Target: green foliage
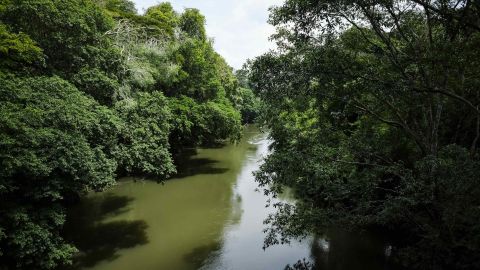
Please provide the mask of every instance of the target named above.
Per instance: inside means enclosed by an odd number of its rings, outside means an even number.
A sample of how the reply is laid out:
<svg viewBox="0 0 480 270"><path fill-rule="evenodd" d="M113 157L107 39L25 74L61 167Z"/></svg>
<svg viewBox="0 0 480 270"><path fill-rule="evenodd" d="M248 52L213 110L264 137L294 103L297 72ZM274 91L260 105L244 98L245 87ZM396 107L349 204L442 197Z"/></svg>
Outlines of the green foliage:
<svg viewBox="0 0 480 270"><path fill-rule="evenodd" d="M242 123L253 123L259 120L260 113L263 107L261 99L258 97L256 95L251 88L251 84L249 78L249 69L248 64L245 64L243 68L235 72L236 82L238 85L237 91L232 97L233 102L242 115Z"/></svg>
<svg viewBox="0 0 480 270"><path fill-rule="evenodd" d="M212 45L200 40L192 39L188 39L181 44L176 54L176 58L181 68L177 80L170 89L166 90L168 95L175 96L186 95L196 100L203 101L211 100L223 95L225 95L225 90L222 85L215 66L217 56L213 50Z"/></svg>
<svg viewBox="0 0 480 270"><path fill-rule="evenodd" d="M216 51L214 54L215 63L216 77L218 77L221 85L224 90L226 96L229 100L233 102L238 95L240 95L238 80L234 74L232 69L227 63L224 58L219 55Z"/></svg>
<svg viewBox="0 0 480 270"><path fill-rule="evenodd" d="M480 251L480 233L478 200L480 193L480 187L478 183L478 176L480 172L480 162L478 158L471 159L469 151L456 145L449 145L440 150L438 156L428 156L417 162L414 169L406 174L398 191L398 196L387 202L385 209L380 216L380 221L389 221L402 222L396 226L408 227L410 231L409 235L421 235L421 239L401 239L407 246L399 251L404 264L418 268L425 267L425 262L429 262L429 267L441 269L447 266L451 269L474 269L480 266L478 255ZM413 240L416 245L409 245Z"/></svg>
<svg viewBox="0 0 480 270"><path fill-rule="evenodd" d="M173 149L180 150L184 146L194 146L199 144L201 140L200 135L200 130L196 127L201 123L202 117L199 111L199 105L191 98L185 96L181 96L177 98L171 98L169 99L171 111L174 116L171 120L171 124L172 128L169 139Z"/></svg>
<svg viewBox="0 0 480 270"><path fill-rule="evenodd" d="M170 137L170 142L175 152L187 145L192 146L203 144L209 144L228 139L238 137L239 124L237 120L237 115L231 113L232 106L230 101L226 100L226 95L231 100L237 99L237 81L231 69L221 57L213 49L209 42L190 38L178 41L164 40L152 37L137 26L121 20L112 31L116 46L120 47L126 59L131 59L126 62L130 75L126 80L125 90L130 88L129 92L136 92L140 91L151 92L160 89L171 98L171 107L173 114L172 131ZM226 110L222 117L226 115L233 117L224 124L206 121L202 114L207 113L217 120L224 118L215 118L218 114L218 110L212 110L214 102ZM168 10L168 4L152 7L151 13L162 7ZM217 131L218 137L214 136L216 125L226 129ZM231 126L234 122L238 127ZM225 134L226 130L231 133Z"/></svg>
<svg viewBox="0 0 480 270"><path fill-rule="evenodd" d="M205 33L205 19L197 10L189 9L179 16L168 2L151 7L144 16L138 15L132 2L127 0L71 0L67 1L41 0L8 0L0 2L0 153L0 269L55 269L62 265L69 264L77 250L62 238L61 231L65 220L64 205L91 191L101 191L113 185L116 175L149 175L162 182L176 172L171 156L186 146L209 145L239 138L242 118L233 102L241 100L237 80L223 58L215 52Z"/></svg>
<svg viewBox="0 0 480 270"><path fill-rule="evenodd" d="M235 74L236 77L238 81L239 86L243 88L250 88L248 64L247 64L241 69L236 71Z"/></svg>
<svg viewBox="0 0 480 270"><path fill-rule="evenodd" d="M206 39L205 26L205 18L195 9L186 9L184 13L180 15L180 29L185 33L187 37L180 45L174 57L181 68L176 82L171 89L166 92L173 96L185 95L202 102L219 98L226 97L226 88L233 92L234 85L229 81L234 79L231 69L219 55L214 50L211 43Z"/></svg>
<svg viewBox="0 0 480 270"><path fill-rule="evenodd" d="M131 174L135 174L155 176L161 181L167 178L175 171L169 150L168 136L170 129L170 123L171 115L166 98L159 92L150 93L140 93L136 94L134 99L127 99L117 103L115 108L119 116L124 120L124 124L120 133L120 145L118 154L118 159L120 164L120 168Z"/></svg>
<svg viewBox="0 0 480 270"><path fill-rule="evenodd" d="M7 29L6 25L0 23L0 57L2 58L2 62L0 64L0 69L6 69L8 68L16 70L21 68L25 66L27 67L31 65L42 65L44 61L42 50L36 44L28 35L22 33L16 34L10 33Z"/></svg>
<svg viewBox="0 0 480 270"><path fill-rule="evenodd" d="M81 68L87 66L103 67L118 63L118 57L113 56L104 43L108 42L103 34L112 27L113 23L94 3L88 0L57 1L49 0L21 0L7 3L0 15L0 19L17 32L22 32L30 36L43 51L48 69L58 74L67 75L77 72Z"/></svg>
<svg viewBox="0 0 480 270"><path fill-rule="evenodd" d="M255 96L252 90L247 88L238 88L238 94L235 101L236 106L240 112L242 117L242 123L253 123L258 116L260 112L261 106L261 102L259 98Z"/></svg>
<svg viewBox="0 0 480 270"><path fill-rule="evenodd" d="M171 96L176 96L185 95L202 102L218 99L227 98L233 102L238 94L238 82L233 73L232 68L228 66L223 58L215 52L210 42L188 38L181 43L174 55L176 62L180 68L176 79L171 86L166 86L166 93Z"/></svg>
<svg viewBox="0 0 480 270"><path fill-rule="evenodd" d="M190 37L202 41L206 41L207 37L206 34L205 25L206 21L204 16L200 13L198 9L188 8L183 12L180 17L179 22L179 26L182 31L186 33Z"/></svg>
<svg viewBox="0 0 480 270"><path fill-rule="evenodd" d="M136 8L135 7L135 3L131 1L127 0L105 0L104 5L105 8L110 11L125 14L136 14L137 12Z"/></svg>
<svg viewBox="0 0 480 270"><path fill-rule="evenodd" d="M95 68L96 69L84 69L80 70L77 74L73 75L72 82L81 90L91 96L101 104L104 105L112 105L114 97L118 92L120 86L118 82L113 79L108 77L105 73L100 70Z"/></svg>
<svg viewBox="0 0 480 270"><path fill-rule="evenodd" d="M9 224L6 229L10 235L14 235L14 237L6 237L8 248L4 255L20 258L19 263L15 264L9 261L1 262L10 267L8 269L32 267L46 269L53 269L61 263L66 263L70 262L72 256L77 250L72 246L63 241L58 232L61 228L60 224L64 223L65 215L59 207L52 206L47 209L17 207L3 216L8 220ZM42 242L42 246L37 244Z"/></svg>
<svg viewBox="0 0 480 270"><path fill-rule="evenodd" d="M156 20L159 24L159 28L164 31L167 35L173 36L176 28L179 22L179 19L177 14L169 2L165 2L148 8L145 15L148 19L149 18Z"/></svg>
<svg viewBox="0 0 480 270"><path fill-rule="evenodd" d="M1 195L0 206L0 226L5 235L0 241L0 248L5 257L0 265L23 268L29 267L50 269L61 263L68 262L75 249L63 241L58 234L64 219L63 209L58 205L65 196L82 193L92 190L102 190L114 183L114 174L116 163L111 154L115 148L116 134L118 130L118 119L106 108L99 105L93 100L84 95L67 82L57 77L35 77L27 78L2 75L0 79L1 83L0 141L2 150L0 154L0 191Z"/></svg>
<svg viewBox="0 0 480 270"><path fill-rule="evenodd" d="M199 112L201 116L201 122L197 124L197 128L201 130L201 142L204 144L208 144L218 142L229 138L232 140L236 140L240 139L241 133L241 118L240 113L226 100L224 101L216 102L210 101L200 105Z"/></svg>
<svg viewBox="0 0 480 270"><path fill-rule="evenodd" d="M275 38L281 49L258 57L249 67L247 82L265 103L259 119L271 130L272 152L255 176L268 193L278 194L286 186L292 187L299 201L294 205L279 204L277 213L269 217L266 245L288 242L292 237L299 237L312 232L321 234L328 227L382 231L393 245L392 256L410 269L475 269L480 267L478 231L480 192L477 179L480 167L478 145L480 136L479 87L478 49L480 33L475 15L479 6L464 6L444 5L442 1L425 2L412 1L402 2L330 1L320 4L316 1L291 0L272 10L270 20L278 29Z"/></svg>
<svg viewBox="0 0 480 270"><path fill-rule="evenodd" d="M117 46L122 49L127 61L125 62L130 74L127 80L128 85L137 91L145 91L149 92L161 87L170 87L175 81L179 71L179 66L169 59L178 46L173 42L165 40L160 40L142 33L140 29L133 25L127 22L119 22L116 29L118 33L115 38Z"/></svg>
<svg viewBox="0 0 480 270"><path fill-rule="evenodd" d="M170 135L170 140L175 149L181 149L181 145L187 146L208 145L217 144L229 139L233 141L239 139L241 134L241 117L239 112L227 100L219 101L212 101L198 104L191 98L182 95L180 98L170 98L170 105L172 112L175 116L172 120L173 129Z"/></svg>

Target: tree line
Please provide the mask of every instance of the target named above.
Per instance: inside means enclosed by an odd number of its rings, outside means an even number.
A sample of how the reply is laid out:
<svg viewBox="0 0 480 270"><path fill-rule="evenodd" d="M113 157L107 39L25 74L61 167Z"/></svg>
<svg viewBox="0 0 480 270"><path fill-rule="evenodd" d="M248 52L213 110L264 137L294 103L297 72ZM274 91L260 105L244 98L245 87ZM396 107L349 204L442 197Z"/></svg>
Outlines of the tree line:
<svg viewBox="0 0 480 270"><path fill-rule="evenodd" d="M250 63L248 71L251 85L266 105L260 117L273 139L272 152L256 175L256 179L266 192L276 195L286 186L293 187L298 201L295 205L279 204L277 213L269 217L266 245L281 243L312 233L322 235L333 227L359 231L375 231L387 236L393 247L391 251L393 260L407 269L480 269L480 159L478 147L480 143L480 7L478 1L460 0L432 1L420 0L391 1L377 0L286 0L282 5L271 10L270 22L278 29L272 38L278 43L278 50L264 54Z"/></svg>
<svg viewBox="0 0 480 270"><path fill-rule="evenodd" d="M61 237L61 229L65 219L65 204L90 191L101 191L114 185L117 177L125 175L147 176L162 181L176 173L174 157L186 147L215 144L228 140L236 140L240 137L242 124L253 120L258 110L258 101L250 89L245 88L223 58L214 50L205 30L205 18L198 10L186 8L182 13L176 12L169 3L160 3L148 9L144 15L138 14L133 3L127 0L71 0L67 1L45 0L5 0L0 2L0 240L0 269L51 269L70 263L77 249Z"/></svg>

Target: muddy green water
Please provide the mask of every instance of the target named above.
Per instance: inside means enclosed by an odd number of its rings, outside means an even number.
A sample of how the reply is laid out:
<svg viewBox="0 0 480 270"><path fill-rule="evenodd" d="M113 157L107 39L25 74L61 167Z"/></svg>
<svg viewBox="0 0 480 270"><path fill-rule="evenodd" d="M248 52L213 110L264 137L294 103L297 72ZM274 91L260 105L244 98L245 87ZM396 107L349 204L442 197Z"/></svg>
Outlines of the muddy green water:
<svg viewBox="0 0 480 270"><path fill-rule="evenodd" d="M252 172L258 169L261 158L269 152L267 136L248 126L241 143L213 149L198 149L196 154L185 160L179 176L168 181L163 185L153 181L137 179L121 179L116 187L107 192L89 195L78 204L70 209L65 230L66 238L76 244L80 251L75 260L75 269L116 270L157 270L230 269L234 270L253 269L284 269L285 265L294 263L298 260L304 258L316 263L318 269L385 269L385 245L369 239L360 239L343 235L333 235L328 239L313 237L288 245L271 247L263 251L264 228L263 219L274 210L265 207L267 199L257 188Z"/></svg>

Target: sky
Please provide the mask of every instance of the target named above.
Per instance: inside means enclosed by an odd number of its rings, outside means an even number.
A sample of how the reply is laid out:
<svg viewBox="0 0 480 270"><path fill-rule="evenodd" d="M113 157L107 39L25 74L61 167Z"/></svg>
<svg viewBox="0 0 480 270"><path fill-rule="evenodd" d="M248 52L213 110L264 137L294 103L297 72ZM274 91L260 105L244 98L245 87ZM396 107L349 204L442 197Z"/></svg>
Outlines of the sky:
<svg viewBox="0 0 480 270"><path fill-rule="evenodd" d="M217 52L221 54L231 66L236 69L240 69L247 59L252 59L274 48L274 43L268 40L269 36L274 33L274 28L267 23L268 15L268 8L274 5L281 5L284 0L170 0L176 11L182 12L184 8L198 8L206 18L207 23L206 27L208 36L214 39L214 46ZM163 1L155 0L133 0L139 13L143 13L147 8Z"/></svg>

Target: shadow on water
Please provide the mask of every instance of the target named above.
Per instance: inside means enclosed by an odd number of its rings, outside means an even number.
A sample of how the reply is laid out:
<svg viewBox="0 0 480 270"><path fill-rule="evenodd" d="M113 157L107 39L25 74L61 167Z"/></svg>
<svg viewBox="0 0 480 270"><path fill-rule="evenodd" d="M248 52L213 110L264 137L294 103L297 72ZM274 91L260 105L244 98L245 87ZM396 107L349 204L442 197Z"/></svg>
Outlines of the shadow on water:
<svg viewBox="0 0 480 270"><path fill-rule="evenodd" d="M215 253L220 251L222 248L222 242L218 241L216 241L211 243L194 248L190 253L186 254L183 258L186 262L190 264L196 269L197 269L201 268L207 258L211 257L211 255Z"/></svg>
<svg viewBox="0 0 480 270"><path fill-rule="evenodd" d="M314 268L292 268L296 269L335 270L398 270L401 269L389 260L388 247L385 241L378 236L366 233L364 234L358 234L336 231L329 234L328 240L317 237L314 238L311 245L311 257Z"/></svg>
<svg viewBox="0 0 480 270"><path fill-rule="evenodd" d="M205 174L203 175L216 174L221 174L225 173L230 169L226 168L219 168L214 166L220 162L214 159L206 158L201 158L195 157L197 154L196 150L188 149L181 154L175 157L175 161L177 168L178 173L172 178L183 178L191 176Z"/></svg>
<svg viewBox="0 0 480 270"><path fill-rule="evenodd" d="M119 215L128 211L128 206L134 199L124 196L107 195L99 197L87 197L78 205L71 208L68 214L67 222L64 227L64 234L67 241L72 243L79 249L79 253L74 257L74 265L63 269L79 269L83 267L91 267L102 261L111 261L119 257L117 252L122 249L131 248L140 245L148 244L148 240L146 232L147 226L146 222L141 220L129 221L118 221L102 222L107 218Z"/></svg>

